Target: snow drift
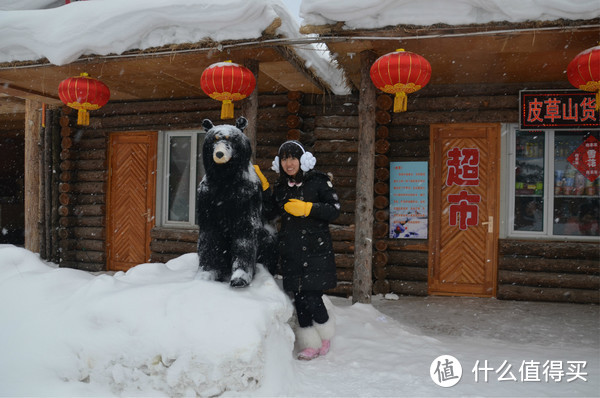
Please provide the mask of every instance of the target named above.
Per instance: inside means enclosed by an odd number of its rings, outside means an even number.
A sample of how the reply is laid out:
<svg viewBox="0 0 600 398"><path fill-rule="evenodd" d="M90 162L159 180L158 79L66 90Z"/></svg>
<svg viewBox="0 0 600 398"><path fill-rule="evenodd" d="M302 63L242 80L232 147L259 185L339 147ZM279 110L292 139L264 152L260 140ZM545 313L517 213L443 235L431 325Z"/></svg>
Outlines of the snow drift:
<svg viewBox="0 0 600 398"><path fill-rule="evenodd" d="M93 275L82 271L56 268L43 263L38 256L26 250L3 244L0 248L0 303L2 354L0 358L0 395L61 396L93 391L102 395L154 395L179 396L186 395L215 396L227 391L260 391L264 395L286 393L281 381L294 379L292 369L294 336L288 322L293 312L292 304L270 275L261 268L250 288L235 291L226 284L203 280L205 275L198 273L197 254L188 254L163 264L141 264L124 273Z"/></svg>

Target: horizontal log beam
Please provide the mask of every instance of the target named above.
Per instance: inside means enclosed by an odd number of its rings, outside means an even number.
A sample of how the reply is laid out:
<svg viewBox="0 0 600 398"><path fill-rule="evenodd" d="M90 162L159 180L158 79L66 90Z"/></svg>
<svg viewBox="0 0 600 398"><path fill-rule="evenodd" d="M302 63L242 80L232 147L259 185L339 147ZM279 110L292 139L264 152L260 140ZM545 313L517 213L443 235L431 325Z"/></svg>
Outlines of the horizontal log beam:
<svg viewBox="0 0 600 398"><path fill-rule="evenodd" d="M401 295L424 296L428 296L428 289L427 282L409 281L390 280L389 283L391 292Z"/></svg>
<svg viewBox="0 0 600 398"><path fill-rule="evenodd" d="M81 270L89 272L99 272L104 271L106 267L104 262L98 262L94 263L90 262L66 261L61 261L60 266L62 268L69 268Z"/></svg>
<svg viewBox="0 0 600 398"><path fill-rule="evenodd" d="M150 235L153 240L165 240L172 241L193 242L197 242L198 238L198 229L179 229L159 227L154 227L151 231Z"/></svg>
<svg viewBox="0 0 600 398"><path fill-rule="evenodd" d="M543 288L527 286L503 285L499 285L497 295L497 299L510 300L543 301L578 303L593 303L600 304L600 296L597 290L589 290L558 288Z"/></svg>
<svg viewBox="0 0 600 398"><path fill-rule="evenodd" d="M600 268L598 260L549 259L547 258L523 256L503 256L499 258L499 264L498 268L501 270L512 271L550 272L561 273L572 273L598 275L600 274Z"/></svg>
<svg viewBox="0 0 600 398"><path fill-rule="evenodd" d="M594 260L597 261L600 257L600 245L596 242L571 242L549 241L517 240L499 240L499 251L500 255L509 255L532 256L547 258L578 259Z"/></svg>
<svg viewBox="0 0 600 398"><path fill-rule="evenodd" d="M167 241L162 241L152 240L150 246L152 253L162 253L177 254L179 255L187 253L193 253L197 251L197 246L196 242L174 241L171 240Z"/></svg>
<svg viewBox="0 0 600 398"><path fill-rule="evenodd" d="M389 265L385 268L387 268L388 279L392 280L411 281L418 281L427 282L428 278L428 269L425 267L415 267L407 266Z"/></svg>
<svg viewBox="0 0 600 398"><path fill-rule="evenodd" d="M504 271L499 271L498 278L500 284L509 284L523 286L546 287L566 288L587 289L600 289L600 276L594 275L571 274L561 273L537 272L526 272Z"/></svg>

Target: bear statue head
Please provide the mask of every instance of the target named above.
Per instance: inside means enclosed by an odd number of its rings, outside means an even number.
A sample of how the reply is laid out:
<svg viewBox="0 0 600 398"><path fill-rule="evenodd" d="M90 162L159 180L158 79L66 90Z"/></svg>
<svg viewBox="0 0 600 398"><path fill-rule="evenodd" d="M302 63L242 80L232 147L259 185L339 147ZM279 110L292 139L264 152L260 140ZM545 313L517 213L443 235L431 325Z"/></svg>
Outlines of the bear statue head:
<svg viewBox="0 0 600 398"><path fill-rule="evenodd" d="M215 126L209 119L203 120L202 125L206 133L202 152L204 167L207 175L214 171L218 172L221 174L229 172L234 173L247 168L251 158L252 152L250 140L243 132L248 123L244 116L237 119L235 126L227 124Z"/></svg>

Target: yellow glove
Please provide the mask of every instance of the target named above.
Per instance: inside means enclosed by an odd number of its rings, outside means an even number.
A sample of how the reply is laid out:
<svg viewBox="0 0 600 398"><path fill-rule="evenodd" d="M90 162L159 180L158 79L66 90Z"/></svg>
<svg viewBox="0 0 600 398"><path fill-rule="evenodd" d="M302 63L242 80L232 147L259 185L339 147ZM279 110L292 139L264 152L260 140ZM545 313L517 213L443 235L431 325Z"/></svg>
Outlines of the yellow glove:
<svg viewBox="0 0 600 398"><path fill-rule="evenodd" d="M261 171L258 165L253 165L254 168L256 173L258 176L262 184L262 188L264 192L266 190L268 189L270 185L269 185L268 181L264 175Z"/></svg>
<svg viewBox="0 0 600 398"><path fill-rule="evenodd" d="M289 213L297 217L304 216L306 217L310 214L313 204L312 202L306 202L296 199L290 199L284 206L284 210Z"/></svg>

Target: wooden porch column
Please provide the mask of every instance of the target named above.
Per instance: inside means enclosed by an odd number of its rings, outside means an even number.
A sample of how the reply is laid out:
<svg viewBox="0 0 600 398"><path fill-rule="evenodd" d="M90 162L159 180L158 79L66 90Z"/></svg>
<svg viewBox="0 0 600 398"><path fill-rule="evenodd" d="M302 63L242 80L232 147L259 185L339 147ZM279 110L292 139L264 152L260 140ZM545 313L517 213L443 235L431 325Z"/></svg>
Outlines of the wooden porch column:
<svg viewBox="0 0 600 398"><path fill-rule="evenodd" d="M376 59L376 55L370 51L364 51L360 53L361 67L361 73L360 94L358 110L359 132L357 178L356 182L355 239L352 303L370 303L372 290L372 269L373 203L375 141L376 125L375 117L376 99L376 89L370 79L369 71L372 64Z"/></svg>
<svg viewBox="0 0 600 398"><path fill-rule="evenodd" d="M250 140L252 149L252 157L251 161L255 163L255 159L257 140L257 129L258 107L258 88L259 62L256 60L247 60L244 64L254 75L257 81L256 87L252 94L246 98L242 105L242 114L248 121L248 125L244 131Z"/></svg>
<svg viewBox="0 0 600 398"><path fill-rule="evenodd" d="M31 100L26 100L25 119L25 142L24 187L25 195L24 199L25 213L24 228L25 226L25 248L33 252L40 253L40 234L41 214L40 209L41 203L40 165L41 137L40 133L41 125L41 115L42 103Z"/></svg>

